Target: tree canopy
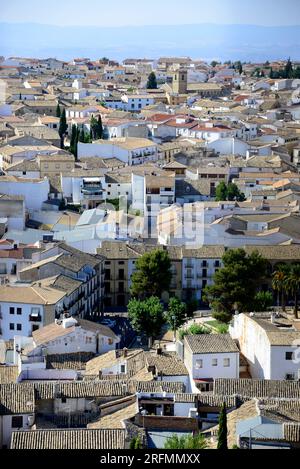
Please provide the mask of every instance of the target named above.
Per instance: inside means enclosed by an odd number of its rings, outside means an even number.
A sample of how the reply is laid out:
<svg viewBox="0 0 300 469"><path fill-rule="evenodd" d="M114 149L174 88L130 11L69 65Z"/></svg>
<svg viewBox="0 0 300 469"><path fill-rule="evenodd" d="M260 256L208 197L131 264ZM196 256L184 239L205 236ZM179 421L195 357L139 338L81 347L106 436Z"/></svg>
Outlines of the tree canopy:
<svg viewBox="0 0 300 469"><path fill-rule="evenodd" d="M214 275L214 283L204 289L204 297L210 304L214 311L213 316L222 322L229 322L236 309L240 312L248 312L255 309L255 296L258 291L262 281L265 278L267 269L267 262L257 251L253 251L249 256L243 249L237 249L235 250L228 250L223 257L223 263L224 267L220 268Z"/></svg>
<svg viewBox="0 0 300 469"><path fill-rule="evenodd" d="M186 321L187 317L187 305L179 300L179 299L175 297L170 299L168 307L168 310L166 314L166 321L167 323L172 329L175 333Z"/></svg>
<svg viewBox="0 0 300 469"><path fill-rule="evenodd" d="M97 120L93 115L91 118L90 124L91 130L91 136L92 140L95 140L102 139L103 135L103 127L101 115L99 115Z"/></svg>
<svg viewBox="0 0 300 469"><path fill-rule="evenodd" d="M147 89L156 89L158 88L156 76L154 72L151 72L148 78L147 85Z"/></svg>
<svg viewBox="0 0 300 469"><path fill-rule="evenodd" d="M224 182L222 182L217 186L216 191L216 201L233 201L235 200L241 202L246 200L245 194L240 191L237 185L233 183L229 183L228 185Z"/></svg>
<svg viewBox="0 0 300 469"><path fill-rule="evenodd" d="M140 334L145 333L147 337L151 339L158 336L165 321L164 316L164 309L158 297L151 297L143 301L132 299L128 304L128 316L132 326L135 331Z"/></svg>
<svg viewBox="0 0 300 469"><path fill-rule="evenodd" d="M172 437L168 438L166 442L165 443L164 449L183 450L196 449L206 449L208 445L205 438L202 434L197 434L199 435L191 435L183 436L173 435Z"/></svg>
<svg viewBox="0 0 300 469"><path fill-rule="evenodd" d="M172 277L171 268L171 262L168 253L160 249L157 249L150 252L146 253L137 260L136 265L136 271L132 274L131 296L139 298L145 298L153 296L161 297L162 293L169 290Z"/></svg>

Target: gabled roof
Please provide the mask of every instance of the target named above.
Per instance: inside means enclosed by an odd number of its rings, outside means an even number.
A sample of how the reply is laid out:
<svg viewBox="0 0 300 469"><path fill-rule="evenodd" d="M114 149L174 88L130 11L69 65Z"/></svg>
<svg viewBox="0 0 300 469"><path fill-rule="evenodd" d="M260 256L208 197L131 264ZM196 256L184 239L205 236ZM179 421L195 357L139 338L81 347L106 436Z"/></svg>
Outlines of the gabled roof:
<svg viewBox="0 0 300 469"><path fill-rule="evenodd" d="M185 339L186 344L188 345L193 354L199 354L222 353L239 353L239 350L236 344L229 334L205 334L203 335L194 335L186 336Z"/></svg>
<svg viewBox="0 0 300 469"><path fill-rule="evenodd" d="M63 449L74 450L90 450L125 449L125 429L105 429L101 430L89 429L77 429L75 430L41 430L14 432L12 434L11 445L11 449L28 449L33 450L50 449L58 450Z"/></svg>

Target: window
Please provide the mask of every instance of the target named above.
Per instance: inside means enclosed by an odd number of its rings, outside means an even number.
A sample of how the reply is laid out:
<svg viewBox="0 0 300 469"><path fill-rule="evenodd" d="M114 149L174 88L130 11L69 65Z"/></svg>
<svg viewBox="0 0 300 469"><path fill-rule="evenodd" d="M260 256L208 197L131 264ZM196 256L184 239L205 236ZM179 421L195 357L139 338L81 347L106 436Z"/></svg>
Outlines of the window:
<svg viewBox="0 0 300 469"><path fill-rule="evenodd" d="M22 428L23 426L23 417L21 416L14 416L12 417L11 426L13 428Z"/></svg>
<svg viewBox="0 0 300 469"><path fill-rule="evenodd" d="M291 361L293 360L293 352L286 352L286 360Z"/></svg>
<svg viewBox="0 0 300 469"><path fill-rule="evenodd" d="M212 366L214 367L218 366L218 359L212 359Z"/></svg>
<svg viewBox="0 0 300 469"><path fill-rule="evenodd" d="M109 338L108 340L108 344L111 345L113 345L113 339Z"/></svg>
<svg viewBox="0 0 300 469"><path fill-rule="evenodd" d="M11 315L15 314L15 308L14 307L10 307L9 310Z"/></svg>
<svg viewBox="0 0 300 469"><path fill-rule="evenodd" d="M17 324L17 331L22 331L22 324Z"/></svg>
<svg viewBox="0 0 300 469"><path fill-rule="evenodd" d="M122 374L125 374L126 370L126 369L125 365L121 365L120 370Z"/></svg>
<svg viewBox="0 0 300 469"><path fill-rule="evenodd" d="M62 397L61 399L61 403L67 403L67 401L66 397Z"/></svg>
<svg viewBox="0 0 300 469"><path fill-rule="evenodd" d="M230 367L230 359L229 358L225 358L224 361L224 367Z"/></svg>
<svg viewBox="0 0 300 469"><path fill-rule="evenodd" d="M196 369L199 369L203 368L203 361L202 359L200 360L196 360Z"/></svg>
<svg viewBox="0 0 300 469"><path fill-rule="evenodd" d="M10 330L14 330L15 329L15 325L12 323L11 322L9 326Z"/></svg>
<svg viewBox="0 0 300 469"><path fill-rule="evenodd" d="M17 308L17 315L22 315L22 308Z"/></svg>

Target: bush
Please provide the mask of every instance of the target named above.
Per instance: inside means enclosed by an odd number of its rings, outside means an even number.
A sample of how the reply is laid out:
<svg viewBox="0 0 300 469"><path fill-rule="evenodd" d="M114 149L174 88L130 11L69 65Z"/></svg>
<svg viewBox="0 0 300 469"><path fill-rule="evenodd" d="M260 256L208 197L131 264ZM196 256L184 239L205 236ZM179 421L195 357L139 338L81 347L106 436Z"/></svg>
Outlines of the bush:
<svg viewBox="0 0 300 469"><path fill-rule="evenodd" d="M218 312L214 311L212 315L214 319L215 319L220 322L228 325L232 318L232 315L228 313L224 312Z"/></svg>
<svg viewBox="0 0 300 469"><path fill-rule="evenodd" d="M185 330L180 330L179 332L179 336L181 340L184 339L185 336L190 335L199 335L210 334L211 332L210 330L203 326L198 324L194 324L187 329Z"/></svg>

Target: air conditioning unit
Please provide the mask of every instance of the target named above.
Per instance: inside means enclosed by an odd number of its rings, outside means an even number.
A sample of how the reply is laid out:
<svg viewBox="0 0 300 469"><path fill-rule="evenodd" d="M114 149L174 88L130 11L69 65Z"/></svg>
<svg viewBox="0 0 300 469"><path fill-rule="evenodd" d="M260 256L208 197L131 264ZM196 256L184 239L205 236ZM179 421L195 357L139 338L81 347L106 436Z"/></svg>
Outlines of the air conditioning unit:
<svg viewBox="0 0 300 469"><path fill-rule="evenodd" d="M32 427L33 426L35 422L35 418L34 415L29 415L27 419L28 425L30 427Z"/></svg>
<svg viewBox="0 0 300 469"><path fill-rule="evenodd" d="M190 409L189 410L189 418L197 418L198 416L198 412L197 408L192 408Z"/></svg>

